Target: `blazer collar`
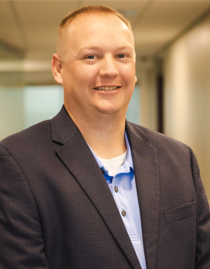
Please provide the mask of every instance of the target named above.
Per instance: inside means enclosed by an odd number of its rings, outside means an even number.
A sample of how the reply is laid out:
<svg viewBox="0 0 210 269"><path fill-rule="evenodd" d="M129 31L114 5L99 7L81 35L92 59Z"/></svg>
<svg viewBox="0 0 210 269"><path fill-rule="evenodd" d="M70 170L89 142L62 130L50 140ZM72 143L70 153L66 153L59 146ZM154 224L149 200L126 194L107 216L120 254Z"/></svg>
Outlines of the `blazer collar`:
<svg viewBox="0 0 210 269"><path fill-rule="evenodd" d="M61 144L64 144L68 142L75 134L75 133L79 131L77 127L71 119L68 114L64 106L64 104L60 112L51 120L52 134L52 141L57 142Z"/></svg>
<svg viewBox="0 0 210 269"><path fill-rule="evenodd" d="M157 260L159 233L160 196L159 175L159 171L157 153L157 149L150 144L149 139L147 135L140 126L126 122L126 129L130 144L131 148L134 165L134 169L137 188L141 217L143 237L145 254L147 266L147 269L153 269L157 268Z"/></svg>

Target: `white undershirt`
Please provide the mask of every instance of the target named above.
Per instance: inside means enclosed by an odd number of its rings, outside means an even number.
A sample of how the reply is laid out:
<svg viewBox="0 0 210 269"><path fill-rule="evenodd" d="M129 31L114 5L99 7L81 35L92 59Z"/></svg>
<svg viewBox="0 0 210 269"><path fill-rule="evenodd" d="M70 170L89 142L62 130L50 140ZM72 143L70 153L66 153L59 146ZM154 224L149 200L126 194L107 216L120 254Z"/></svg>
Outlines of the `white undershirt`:
<svg viewBox="0 0 210 269"><path fill-rule="evenodd" d="M115 175L117 171L121 166L124 162L126 158L127 153L127 149L123 154L114 158L108 159L104 159L97 156L104 166L108 172L110 176L114 176Z"/></svg>

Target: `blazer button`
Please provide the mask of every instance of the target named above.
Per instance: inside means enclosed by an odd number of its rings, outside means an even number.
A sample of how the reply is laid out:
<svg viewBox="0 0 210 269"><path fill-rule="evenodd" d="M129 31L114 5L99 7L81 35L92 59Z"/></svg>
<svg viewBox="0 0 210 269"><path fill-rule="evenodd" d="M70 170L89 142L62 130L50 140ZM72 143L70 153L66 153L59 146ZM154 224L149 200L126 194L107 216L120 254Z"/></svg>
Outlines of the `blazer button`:
<svg viewBox="0 0 210 269"><path fill-rule="evenodd" d="M126 211L122 210L124 211L121 212L123 216L126 216Z"/></svg>
<svg viewBox="0 0 210 269"><path fill-rule="evenodd" d="M118 192L118 188L115 186L114 188L115 192Z"/></svg>

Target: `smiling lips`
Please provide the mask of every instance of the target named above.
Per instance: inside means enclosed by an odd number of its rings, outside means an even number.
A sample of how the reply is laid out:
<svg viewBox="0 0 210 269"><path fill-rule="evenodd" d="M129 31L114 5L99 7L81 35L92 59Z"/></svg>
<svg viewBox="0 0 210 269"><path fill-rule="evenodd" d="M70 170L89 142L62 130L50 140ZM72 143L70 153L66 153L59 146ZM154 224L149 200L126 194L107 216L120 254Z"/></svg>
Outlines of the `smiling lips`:
<svg viewBox="0 0 210 269"><path fill-rule="evenodd" d="M107 86L104 86L100 87L96 87L93 89L104 91L110 91L120 88L120 86L115 86L111 87Z"/></svg>

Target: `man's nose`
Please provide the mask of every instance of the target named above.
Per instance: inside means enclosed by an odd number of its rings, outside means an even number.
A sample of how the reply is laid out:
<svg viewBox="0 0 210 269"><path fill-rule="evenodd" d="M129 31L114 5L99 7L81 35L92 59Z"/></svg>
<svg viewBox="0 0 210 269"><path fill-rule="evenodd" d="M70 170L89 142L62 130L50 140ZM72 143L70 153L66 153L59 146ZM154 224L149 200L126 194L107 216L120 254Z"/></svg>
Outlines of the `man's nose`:
<svg viewBox="0 0 210 269"><path fill-rule="evenodd" d="M116 59L111 55L108 55L102 59L100 69L100 75L104 77L114 77L118 75L118 68Z"/></svg>

